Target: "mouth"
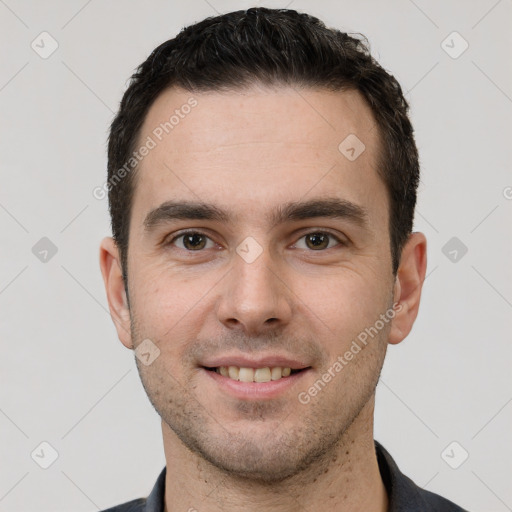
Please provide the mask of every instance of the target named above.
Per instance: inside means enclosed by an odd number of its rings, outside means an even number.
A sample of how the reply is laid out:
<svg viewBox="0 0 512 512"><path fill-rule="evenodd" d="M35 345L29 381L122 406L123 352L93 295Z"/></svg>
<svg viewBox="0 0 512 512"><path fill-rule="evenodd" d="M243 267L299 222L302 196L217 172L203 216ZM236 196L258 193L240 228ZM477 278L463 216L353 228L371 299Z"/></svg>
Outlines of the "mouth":
<svg viewBox="0 0 512 512"><path fill-rule="evenodd" d="M295 368L280 366L250 367L238 366L230 365L228 366L209 367L203 366L206 371L214 372L230 380L248 383L264 383L273 381L277 381L288 378L293 375L300 373L309 369L311 367Z"/></svg>
<svg viewBox="0 0 512 512"><path fill-rule="evenodd" d="M234 354L206 358L199 363L201 379L206 378L205 384L226 398L226 396L240 400L264 400L277 399L293 392L293 388L303 388L309 380L309 374L313 372L313 367L307 364L311 362L302 361L287 354L260 354L256 357L238 353Z"/></svg>

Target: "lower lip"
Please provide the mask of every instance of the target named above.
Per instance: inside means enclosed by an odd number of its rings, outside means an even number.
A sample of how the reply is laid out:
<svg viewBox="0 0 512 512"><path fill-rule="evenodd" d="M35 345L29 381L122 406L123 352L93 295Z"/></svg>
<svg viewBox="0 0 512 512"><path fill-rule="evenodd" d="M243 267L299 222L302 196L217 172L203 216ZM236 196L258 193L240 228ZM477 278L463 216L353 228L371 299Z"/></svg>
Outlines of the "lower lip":
<svg viewBox="0 0 512 512"><path fill-rule="evenodd" d="M262 383L237 381L223 376L215 371L207 370L203 368L202 371L210 378L225 392L236 398L243 399L260 399L271 399L277 397L287 391L303 379L305 375L309 373L310 369L306 369L274 381L260 382Z"/></svg>

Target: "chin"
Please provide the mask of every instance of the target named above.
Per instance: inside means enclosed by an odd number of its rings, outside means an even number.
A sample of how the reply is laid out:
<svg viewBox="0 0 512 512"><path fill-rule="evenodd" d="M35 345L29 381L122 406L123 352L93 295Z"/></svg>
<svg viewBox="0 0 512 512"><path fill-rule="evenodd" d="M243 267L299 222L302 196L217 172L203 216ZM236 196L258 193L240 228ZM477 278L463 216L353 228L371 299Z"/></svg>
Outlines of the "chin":
<svg viewBox="0 0 512 512"><path fill-rule="evenodd" d="M283 432L284 423L277 427L274 422L269 422L268 426L261 428L263 424L252 428L241 428L235 433L224 431L215 433L211 431L193 438L182 432L178 434L182 442L194 453L217 469L233 478L265 484L278 483L295 476L311 466L314 462L325 459L334 447L325 439L315 439L311 436L312 432L299 431L288 428Z"/></svg>
<svg viewBox="0 0 512 512"><path fill-rule="evenodd" d="M219 453L203 452L198 454L219 470L227 474L232 478L266 484L281 482L296 475L309 466L309 463L300 462L296 457L290 457L283 459L282 456L277 459L275 450L270 454L265 455L260 452L256 458L253 453L246 451L237 453L238 457L244 457L246 460L240 459L235 460L226 458L226 453Z"/></svg>

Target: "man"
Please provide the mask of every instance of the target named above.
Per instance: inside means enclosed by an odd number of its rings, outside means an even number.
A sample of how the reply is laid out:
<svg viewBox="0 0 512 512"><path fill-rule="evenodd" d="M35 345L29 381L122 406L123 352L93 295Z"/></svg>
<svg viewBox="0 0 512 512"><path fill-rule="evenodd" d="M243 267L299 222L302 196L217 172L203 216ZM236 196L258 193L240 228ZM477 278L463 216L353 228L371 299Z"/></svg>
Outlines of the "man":
<svg viewBox="0 0 512 512"><path fill-rule="evenodd" d="M113 508L109 511L333 511L461 511L460 506L418 487L401 473L388 452L372 438L375 391L388 344L398 344L408 335L417 316L426 268L426 238L412 229L419 172L417 150L400 85L372 59L362 41L326 27L317 19L295 11L255 8L210 18L184 29L177 37L159 46L135 73L111 128L108 153L108 188L113 237L103 239L99 256L110 309L121 343L135 351L137 366L148 397L161 418L166 464L149 496Z"/></svg>

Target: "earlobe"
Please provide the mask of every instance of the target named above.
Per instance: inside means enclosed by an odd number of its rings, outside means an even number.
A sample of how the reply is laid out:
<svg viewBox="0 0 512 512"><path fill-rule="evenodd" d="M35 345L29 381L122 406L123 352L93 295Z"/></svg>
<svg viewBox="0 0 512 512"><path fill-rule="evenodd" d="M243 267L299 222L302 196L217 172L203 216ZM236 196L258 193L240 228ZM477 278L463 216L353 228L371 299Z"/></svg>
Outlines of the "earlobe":
<svg viewBox="0 0 512 512"><path fill-rule="evenodd" d="M411 330L418 313L421 296L421 292L426 272L426 239L423 233L416 232L411 234L402 251L400 263L397 273L394 290L394 301L396 313L391 325L388 342L391 344L398 344L408 335Z"/></svg>
<svg viewBox="0 0 512 512"><path fill-rule="evenodd" d="M119 252L116 244L112 237L106 237L101 241L100 248L100 266L104 282L110 313L118 334L120 341L128 348L133 349L130 327L130 313L121 268Z"/></svg>

